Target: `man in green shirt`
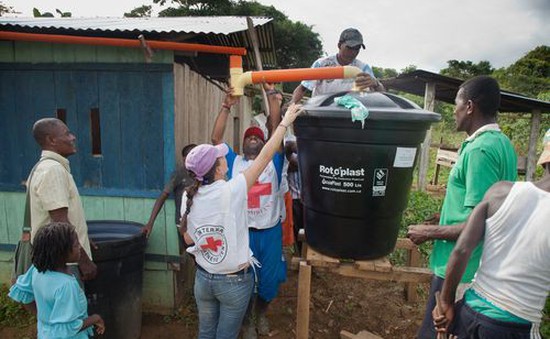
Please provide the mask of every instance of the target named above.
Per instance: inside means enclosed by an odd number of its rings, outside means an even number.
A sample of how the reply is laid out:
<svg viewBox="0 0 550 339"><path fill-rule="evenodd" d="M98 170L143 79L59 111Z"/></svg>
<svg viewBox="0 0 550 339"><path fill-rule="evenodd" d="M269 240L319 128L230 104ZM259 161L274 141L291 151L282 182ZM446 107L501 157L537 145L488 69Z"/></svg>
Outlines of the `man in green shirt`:
<svg viewBox="0 0 550 339"><path fill-rule="evenodd" d="M478 76L463 83L460 87L455 100L455 114L457 130L466 132L468 136L459 150L459 157L450 174L447 186L447 190L442 209L439 226L415 225L409 227L408 236L416 245L429 240L435 240L430 262L430 266L434 273L424 319L417 338L437 338L431 313L435 305L435 292L440 291L444 281L447 262L468 216L476 205L482 200L485 193L494 183L503 180L515 181L517 176L517 158L511 142L500 130L496 123L497 111L500 104L500 89L497 81L488 76ZM470 283L478 266L481 253L481 246L477 247L472 254L461 283Z"/></svg>

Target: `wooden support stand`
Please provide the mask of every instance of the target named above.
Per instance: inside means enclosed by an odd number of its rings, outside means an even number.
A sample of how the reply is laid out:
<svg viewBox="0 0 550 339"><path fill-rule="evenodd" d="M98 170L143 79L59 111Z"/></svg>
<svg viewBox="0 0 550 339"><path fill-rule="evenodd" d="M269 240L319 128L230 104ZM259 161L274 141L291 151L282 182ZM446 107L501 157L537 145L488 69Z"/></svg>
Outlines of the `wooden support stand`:
<svg viewBox="0 0 550 339"><path fill-rule="evenodd" d="M312 267L323 271L327 271L350 277L355 277L370 280L374 280L403 282L407 283L406 291L408 301L416 301L418 297L416 289L418 283L427 283L431 281L432 275L431 271L425 268L418 267L420 263L420 254L417 247L408 239L398 239L395 249L405 249L408 253L408 266L398 267L392 265L386 257L380 259L367 261L351 261L347 260L343 262L339 259L326 256L317 252L309 247L303 241L303 256L299 264L298 292L297 301L297 322L296 333L298 339L308 339L309 323L309 312L311 276Z"/></svg>

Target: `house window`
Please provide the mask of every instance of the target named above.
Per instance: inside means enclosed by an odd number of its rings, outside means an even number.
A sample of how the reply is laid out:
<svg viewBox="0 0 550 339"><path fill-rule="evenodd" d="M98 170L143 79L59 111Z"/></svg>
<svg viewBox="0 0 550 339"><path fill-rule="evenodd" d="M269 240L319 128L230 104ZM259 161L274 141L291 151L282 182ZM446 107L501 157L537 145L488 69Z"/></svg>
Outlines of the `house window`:
<svg viewBox="0 0 550 339"><path fill-rule="evenodd" d="M57 119L61 120L62 122L66 124L66 118L67 112L66 114L66 109L62 108L58 108L56 111L56 115Z"/></svg>
<svg viewBox="0 0 550 339"><path fill-rule="evenodd" d="M98 108L92 108L90 112L91 126L92 151L92 155L97 156L102 156L101 143L101 138L100 117L100 113Z"/></svg>

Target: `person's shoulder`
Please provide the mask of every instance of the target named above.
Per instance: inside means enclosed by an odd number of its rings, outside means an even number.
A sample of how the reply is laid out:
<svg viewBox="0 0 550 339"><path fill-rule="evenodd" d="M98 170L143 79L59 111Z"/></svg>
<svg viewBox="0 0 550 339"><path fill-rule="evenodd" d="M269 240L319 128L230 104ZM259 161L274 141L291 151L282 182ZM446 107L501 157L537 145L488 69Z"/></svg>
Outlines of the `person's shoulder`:
<svg viewBox="0 0 550 339"><path fill-rule="evenodd" d="M327 56L319 58L314 62L312 67L327 67L338 66L337 58L336 55L329 55L331 56Z"/></svg>
<svg viewBox="0 0 550 339"><path fill-rule="evenodd" d="M482 149L480 150L499 152L506 149L513 149L513 146L509 138L503 132L496 130L490 130L482 133L473 140L471 144L471 149Z"/></svg>

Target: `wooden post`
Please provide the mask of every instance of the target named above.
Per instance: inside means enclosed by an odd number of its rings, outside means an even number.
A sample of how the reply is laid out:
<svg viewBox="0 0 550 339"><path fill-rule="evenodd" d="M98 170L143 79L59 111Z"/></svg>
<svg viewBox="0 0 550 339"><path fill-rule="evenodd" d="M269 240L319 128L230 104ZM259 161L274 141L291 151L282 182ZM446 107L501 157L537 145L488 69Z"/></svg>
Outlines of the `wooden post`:
<svg viewBox="0 0 550 339"><path fill-rule="evenodd" d="M309 320L310 312L309 308L310 298L311 270L311 266L307 264L307 262L304 261L300 262L298 284L297 307L297 313L296 336L297 339L307 339L309 331Z"/></svg>
<svg viewBox="0 0 550 339"><path fill-rule="evenodd" d="M541 111L536 109L532 111L531 118L531 127L527 158L525 180L528 181L533 181L536 168L536 147L538 140L541 121Z"/></svg>
<svg viewBox="0 0 550 339"><path fill-rule="evenodd" d="M423 143L422 143L420 155L418 185L417 189L421 191L425 191L427 184L426 178L429 165L429 154L431 142L431 127L427 132ZM430 111L434 111L435 107L435 103L436 85L434 82L427 82L425 88L424 109Z"/></svg>
<svg viewBox="0 0 550 339"><path fill-rule="evenodd" d="M419 250L416 247L408 250L409 255L408 258L408 266L413 267L419 267L420 265L421 258ZM406 297L409 302L417 302L418 300L417 285L419 284L412 282L407 283L406 292Z"/></svg>
<svg viewBox="0 0 550 339"><path fill-rule="evenodd" d="M249 35L250 35L255 56L256 68L258 71L262 71L263 69L259 47L259 42L254 28L253 21L251 17L247 17L247 22ZM263 107L265 111L266 116L270 115L268 98L262 84L261 87Z"/></svg>

